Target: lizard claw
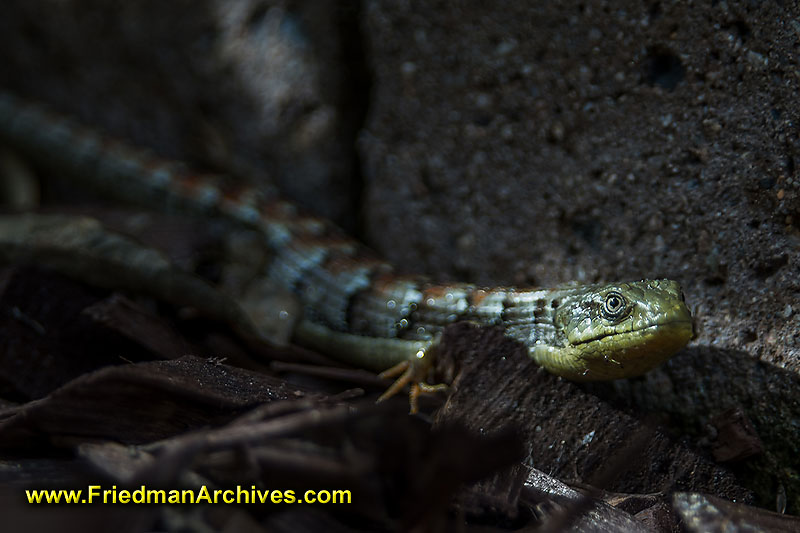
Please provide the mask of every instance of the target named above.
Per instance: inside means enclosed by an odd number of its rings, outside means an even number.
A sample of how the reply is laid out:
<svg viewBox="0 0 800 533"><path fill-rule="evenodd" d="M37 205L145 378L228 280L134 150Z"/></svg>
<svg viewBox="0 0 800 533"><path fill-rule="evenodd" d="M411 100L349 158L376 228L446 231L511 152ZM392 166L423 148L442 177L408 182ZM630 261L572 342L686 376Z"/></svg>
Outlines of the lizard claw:
<svg viewBox="0 0 800 533"><path fill-rule="evenodd" d="M381 378L397 378L391 386L378 398L377 402L381 402L393 396L402 390L406 385L410 385L409 396L410 414L416 414L418 410L418 397L423 394L431 394L442 391L446 391L448 387L444 384L429 384L425 380L431 370L432 360L431 354L422 348L417 353L415 358L403 361L379 374Z"/></svg>

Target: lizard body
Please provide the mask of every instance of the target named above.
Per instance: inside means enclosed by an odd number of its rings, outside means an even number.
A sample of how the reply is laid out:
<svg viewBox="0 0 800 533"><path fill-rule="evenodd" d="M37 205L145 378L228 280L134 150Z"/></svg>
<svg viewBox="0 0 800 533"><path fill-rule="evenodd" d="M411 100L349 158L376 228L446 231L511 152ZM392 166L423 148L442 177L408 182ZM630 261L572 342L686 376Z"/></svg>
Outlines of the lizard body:
<svg viewBox="0 0 800 533"><path fill-rule="evenodd" d="M549 371L573 380L607 380L640 375L663 362L687 343L692 334L691 317L678 284L670 280L646 280L629 283L570 285L548 289L502 287L483 288L468 284L437 285L422 277L397 276L391 266L328 222L302 214L295 206L247 186L232 183L226 175L192 173L183 164L164 161L149 152L108 141L94 132L8 94L0 93L0 137L9 145L122 200L149 204L156 200L201 213L218 214L261 231L274 254L265 276L299 296L304 308L304 317L293 335L297 342L358 366L380 372L404 364L407 382L419 376L428 366L444 326L462 320L502 327L506 335L526 345L530 356Z"/></svg>

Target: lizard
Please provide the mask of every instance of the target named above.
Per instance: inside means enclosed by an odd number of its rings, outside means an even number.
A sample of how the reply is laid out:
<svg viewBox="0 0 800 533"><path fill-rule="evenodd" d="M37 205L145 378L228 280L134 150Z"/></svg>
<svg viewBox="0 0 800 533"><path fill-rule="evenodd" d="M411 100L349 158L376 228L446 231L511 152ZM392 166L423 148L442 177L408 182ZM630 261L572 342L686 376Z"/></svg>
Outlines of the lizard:
<svg viewBox="0 0 800 533"><path fill-rule="evenodd" d="M332 223L306 214L290 203L224 174L195 173L182 163L165 160L148 151L108 139L66 117L24 101L10 93L0 92L0 139L13 148L125 202L134 198L148 206L155 200L198 213L223 216L260 232L274 255L264 276L298 296L304 312L292 335L295 342L349 364L398 378L380 399L387 398L409 385L412 412L419 393L441 388L425 384L446 326L461 320L502 328L505 335L523 344L532 358L549 372L573 381L613 380L641 375L661 364L686 345L693 335L692 318L678 282L666 279L608 283L568 284L552 288L504 287L487 288L468 283L437 284L422 276L402 276L365 246L348 237Z"/></svg>

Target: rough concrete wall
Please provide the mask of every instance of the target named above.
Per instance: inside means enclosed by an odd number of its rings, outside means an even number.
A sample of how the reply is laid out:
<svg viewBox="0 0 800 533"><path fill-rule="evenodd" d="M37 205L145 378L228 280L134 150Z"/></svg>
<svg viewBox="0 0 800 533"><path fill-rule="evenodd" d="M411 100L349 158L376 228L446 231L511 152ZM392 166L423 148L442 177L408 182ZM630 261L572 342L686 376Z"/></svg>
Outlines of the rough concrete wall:
<svg viewBox="0 0 800 533"><path fill-rule="evenodd" d="M158 150L162 155L188 161L204 169L232 169L253 179L278 183L285 194L315 211L345 223L353 211L353 141L359 117L350 85L358 73L346 70L344 34L348 29L341 7L331 3L248 0L119 1L93 0L83 1L23 0L4 3L0 26L0 86L73 115L116 136Z"/></svg>
<svg viewBox="0 0 800 533"><path fill-rule="evenodd" d="M796 443L800 441L797 373L800 368L800 181L798 171L800 9L794 3L714 2L467 2L450 3L366 1L363 18L375 77L371 109L361 141L366 189L367 229L371 243L404 269L477 282L550 285L571 280L602 280L670 277L680 281L697 318L698 339L660 372L604 390L612 398L673 416L674 420L703 434L710 416L732 406L743 406L776 456L755 468L775 474L765 481L766 492L793 483L798 471Z"/></svg>

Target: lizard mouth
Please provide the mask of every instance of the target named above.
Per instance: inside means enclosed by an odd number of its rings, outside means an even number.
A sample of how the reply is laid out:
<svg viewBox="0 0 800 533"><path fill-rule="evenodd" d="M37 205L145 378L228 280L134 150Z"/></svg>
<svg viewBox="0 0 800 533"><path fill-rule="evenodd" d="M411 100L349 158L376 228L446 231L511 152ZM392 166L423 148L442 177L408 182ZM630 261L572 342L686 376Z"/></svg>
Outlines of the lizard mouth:
<svg viewBox="0 0 800 533"><path fill-rule="evenodd" d="M687 341L694 337L694 332L693 321L690 319L678 319L665 321L629 331L615 332L606 333L593 338L584 340L573 344L574 347L583 346L598 342L602 342L606 339L620 340L649 337L653 334L662 333L669 336L677 331L684 331L688 326L690 333Z"/></svg>
<svg viewBox="0 0 800 533"><path fill-rule="evenodd" d="M693 326L691 320L682 319L669 321L630 331L607 335L579 345L574 346L587 371L579 380L590 381L633 377L641 375L661 364L686 345L693 335Z"/></svg>
<svg viewBox="0 0 800 533"><path fill-rule="evenodd" d="M629 331L610 334L579 343L573 344L561 349L541 348L534 346L530 353L535 360L554 374L560 375L574 381L593 381L614 380L639 376L660 365L685 346L692 337L693 328L691 319L675 319Z"/></svg>

